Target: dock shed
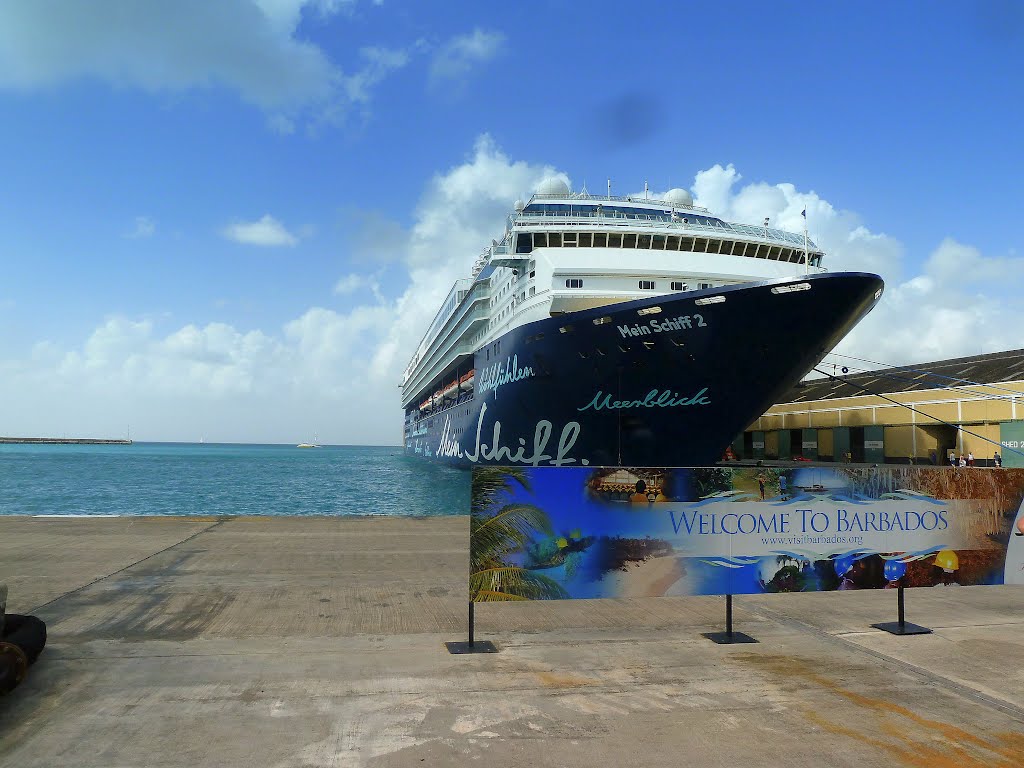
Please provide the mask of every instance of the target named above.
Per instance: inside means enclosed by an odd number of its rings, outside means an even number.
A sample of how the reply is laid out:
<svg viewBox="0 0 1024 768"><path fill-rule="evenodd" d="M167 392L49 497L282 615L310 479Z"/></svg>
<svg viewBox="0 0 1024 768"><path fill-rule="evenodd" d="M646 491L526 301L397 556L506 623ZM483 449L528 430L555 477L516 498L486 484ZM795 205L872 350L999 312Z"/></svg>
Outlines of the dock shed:
<svg viewBox="0 0 1024 768"><path fill-rule="evenodd" d="M945 464L951 452L957 456L973 454L976 466L993 466L998 451L1005 467L1024 465L1024 349L866 371L829 363L818 367L831 375L801 382L738 437L732 447L739 459L803 459L840 462Z"/></svg>

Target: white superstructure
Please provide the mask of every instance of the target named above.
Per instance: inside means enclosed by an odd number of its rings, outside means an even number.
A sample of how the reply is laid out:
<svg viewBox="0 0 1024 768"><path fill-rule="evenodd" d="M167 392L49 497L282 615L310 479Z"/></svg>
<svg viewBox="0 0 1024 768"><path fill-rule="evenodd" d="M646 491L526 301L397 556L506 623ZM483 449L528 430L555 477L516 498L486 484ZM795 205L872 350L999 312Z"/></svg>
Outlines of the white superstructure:
<svg viewBox="0 0 1024 768"><path fill-rule="evenodd" d="M472 277L456 282L414 354L402 378L403 407L426 410L463 389L472 392L474 352L521 325L555 315L656 295L821 272L822 252L804 235L767 227L729 223L694 205L688 192L674 188L660 200L572 193L562 181L554 179L544 182L526 204L517 201L503 237L484 250L476 261Z"/></svg>

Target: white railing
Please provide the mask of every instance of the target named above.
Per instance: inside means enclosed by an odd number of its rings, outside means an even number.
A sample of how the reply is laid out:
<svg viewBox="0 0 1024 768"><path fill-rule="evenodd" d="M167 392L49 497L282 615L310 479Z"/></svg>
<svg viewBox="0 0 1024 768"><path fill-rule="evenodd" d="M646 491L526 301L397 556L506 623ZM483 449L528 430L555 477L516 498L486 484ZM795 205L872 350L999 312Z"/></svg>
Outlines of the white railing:
<svg viewBox="0 0 1024 768"><path fill-rule="evenodd" d="M567 194L534 194L529 201L539 200L564 200L570 204L578 199L598 204L605 202L619 202L633 204L655 205L678 209L695 211L710 215L708 209L698 206L650 198L643 198L631 196L620 196L596 195L577 193Z"/></svg>

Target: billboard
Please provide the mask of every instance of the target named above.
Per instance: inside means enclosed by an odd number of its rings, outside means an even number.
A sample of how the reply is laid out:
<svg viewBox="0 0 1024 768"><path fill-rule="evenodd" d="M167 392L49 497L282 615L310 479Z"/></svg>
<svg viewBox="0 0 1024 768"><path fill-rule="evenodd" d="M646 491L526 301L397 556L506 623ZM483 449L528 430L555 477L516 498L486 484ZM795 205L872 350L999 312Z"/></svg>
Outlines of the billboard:
<svg viewBox="0 0 1024 768"><path fill-rule="evenodd" d="M470 592L473 601L732 594L1015 583L1024 584L1024 470L965 468L720 467L704 468L477 467L473 469Z"/></svg>

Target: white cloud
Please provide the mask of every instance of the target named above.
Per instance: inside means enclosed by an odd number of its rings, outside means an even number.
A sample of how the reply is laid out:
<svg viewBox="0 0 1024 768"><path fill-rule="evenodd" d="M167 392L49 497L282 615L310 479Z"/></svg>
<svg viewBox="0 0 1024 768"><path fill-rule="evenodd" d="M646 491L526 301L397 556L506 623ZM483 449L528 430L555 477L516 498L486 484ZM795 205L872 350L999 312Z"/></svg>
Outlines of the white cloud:
<svg viewBox="0 0 1024 768"><path fill-rule="evenodd" d="M376 86L392 72L402 68L410 61L410 55L407 51L377 47L366 47L359 50L360 55L364 62L363 68L354 75L341 78L350 102L366 104L370 99L370 89Z"/></svg>
<svg viewBox="0 0 1024 768"><path fill-rule="evenodd" d="M374 48L363 49L363 66L350 74L344 71L317 45L297 35L303 17L327 18L352 5L355 0L183 0L171 3L154 0L105 0L101 3L66 3L52 0L0 5L0 88L37 89L85 79L152 92L180 92L199 88L222 87L236 92L241 99L268 112L270 128L281 133L293 132L296 119L304 115L315 122L342 120L350 103L366 104L372 86L409 60L403 52Z"/></svg>
<svg viewBox="0 0 1024 768"><path fill-rule="evenodd" d="M383 303L385 300L380 289L380 284L377 276L372 276L362 275L355 273L351 273L344 276L337 281L334 287L335 294L343 296L351 295L361 291L374 297L378 303Z"/></svg>
<svg viewBox="0 0 1024 768"><path fill-rule="evenodd" d="M441 82L462 81L468 77L476 65L490 60L496 57L504 47L505 36L499 32L487 31L477 28L471 33L454 37L435 52L431 65L431 82L438 86Z"/></svg>
<svg viewBox="0 0 1024 768"><path fill-rule="evenodd" d="M227 226L222 230L222 234L225 238L244 244L268 247L293 246L299 242L298 237L289 232L283 224L268 214L255 221L251 222L238 222Z"/></svg>
<svg viewBox="0 0 1024 768"><path fill-rule="evenodd" d="M156 227L156 223L151 217L145 216L136 216L133 228L124 235L127 239L139 239L151 237L155 233Z"/></svg>

